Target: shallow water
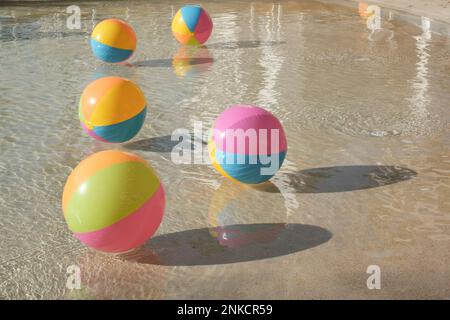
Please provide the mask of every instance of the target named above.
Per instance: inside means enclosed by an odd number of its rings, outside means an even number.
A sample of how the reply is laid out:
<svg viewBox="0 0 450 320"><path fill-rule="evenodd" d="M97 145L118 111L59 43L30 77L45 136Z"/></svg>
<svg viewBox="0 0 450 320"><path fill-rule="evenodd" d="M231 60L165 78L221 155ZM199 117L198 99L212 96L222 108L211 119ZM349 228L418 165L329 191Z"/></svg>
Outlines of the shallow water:
<svg viewBox="0 0 450 320"><path fill-rule="evenodd" d="M423 298L450 298L449 246L450 242L450 109L450 41L447 35L430 32L413 21L425 21L383 9L382 30L370 31L355 7L309 1L200 2L213 18L215 29L205 48L194 50L181 47L172 37L169 23L181 2L151 1L79 2L82 12L82 30L69 30L66 26L66 5L0 7L0 298ZM63 219L60 200L66 178L79 161L92 153L113 147L137 153L149 161L161 177L167 193L167 209L157 236L144 247L121 256L110 256L87 249L70 235ZM169 137L177 127L194 131L194 124L201 120L205 131L200 139L206 139L206 130L223 109L235 103L259 104L274 113L283 122L290 150L281 170L264 189L245 189L226 181L209 164L173 164L170 151L175 144ZM85 85L104 75L120 75L139 83L149 101L148 115L143 129L131 142L116 146L91 140L80 128L77 112L78 99ZM138 50L129 65L111 66L102 64L92 56L88 42L90 30L99 20L113 16L130 21L138 35ZM378 265L381 269L381 290L367 290L367 266ZM80 266L82 290L66 289L68 266Z"/></svg>

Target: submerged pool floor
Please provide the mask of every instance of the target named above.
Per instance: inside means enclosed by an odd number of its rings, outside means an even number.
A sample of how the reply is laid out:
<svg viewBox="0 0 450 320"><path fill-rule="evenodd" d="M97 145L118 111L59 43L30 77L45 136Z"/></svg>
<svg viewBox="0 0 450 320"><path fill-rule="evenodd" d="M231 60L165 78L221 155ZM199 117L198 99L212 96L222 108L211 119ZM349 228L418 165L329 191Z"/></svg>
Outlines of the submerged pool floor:
<svg viewBox="0 0 450 320"><path fill-rule="evenodd" d="M214 32L204 47L197 50L182 48L171 35L170 21L182 3L162 1L78 2L81 9L81 30L69 30L66 25L66 5L0 6L0 298L75 298L98 299L121 298L450 298L450 127L450 37L430 32L434 23L426 17L416 19L419 23L404 22L397 13L381 8L381 28L369 30L366 15L356 8L312 1L226 1L200 2L214 20ZM111 256L87 249L72 236L62 216L61 195L67 176L81 160L92 153L112 148L133 152L145 158L156 169L168 194L164 220L155 237L146 246L125 255ZM243 188L226 181L208 164L175 164L171 158L173 130L184 128L193 133L195 124L203 124L203 140L216 117L228 106L239 103L256 104L269 110L281 120L286 132L289 150L283 166L267 189ZM94 141L82 131L78 119L78 100L84 87L97 78L111 75L123 76L139 84L148 99L147 121L138 135L129 143L114 145ZM129 65L104 65L90 53L89 35L95 23L110 16L127 20L137 32L138 48ZM381 290L367 289L367 267L374 265L381 267ZM80 267L81 290L71 290L66 287L69 266Z"/></svg>

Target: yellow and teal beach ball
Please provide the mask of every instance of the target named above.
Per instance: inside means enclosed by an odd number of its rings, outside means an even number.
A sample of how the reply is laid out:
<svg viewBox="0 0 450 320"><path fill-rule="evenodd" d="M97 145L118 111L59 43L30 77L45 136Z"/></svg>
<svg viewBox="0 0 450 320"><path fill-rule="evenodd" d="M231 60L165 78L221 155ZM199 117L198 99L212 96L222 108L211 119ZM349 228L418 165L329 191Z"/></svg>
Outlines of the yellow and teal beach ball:
<svg viewBox="0 0 450 320"><path fill-rule="evenodd" d="M119 143L127 141L134 137L140 130L145 120L147 107L145 96L138 86L131 81L120 77L105 77L96 80L87 86L84 90L80 99L79 106L79 119L84 130L92 137L98 140L105 142Z"/></svg>
<svg viewBox="0 0 450 320"><path fill-rule="evenodd" d="M144 244L157 230L162 220L165 206L165 195L163 187L153 168L142 158L133 154L116 150L109 150L96 153L79 163L68 178L64 189L62 203L65 219L69 228L80 241L92 248L106 252L125 252Z"/></svg>
<svg viewBox="0 0 450 320"><path fill-rule="evenodd" d="M172 21L172 32L174 36L180 43L194 45L202 44L206 42L211 34L213 26L212 20L206 11L198 5L187 5L178 10Z"/></svg>
<svg viewBox="0 0 450 320"><path fill-rule="evenodd" d="M114 63L122 62L130 58L136 48L137 40L135 32L129 24L119 19L106 19L97 24L92 33L91 38L91 47L94 54L97 58L105 62Z"/></svg>

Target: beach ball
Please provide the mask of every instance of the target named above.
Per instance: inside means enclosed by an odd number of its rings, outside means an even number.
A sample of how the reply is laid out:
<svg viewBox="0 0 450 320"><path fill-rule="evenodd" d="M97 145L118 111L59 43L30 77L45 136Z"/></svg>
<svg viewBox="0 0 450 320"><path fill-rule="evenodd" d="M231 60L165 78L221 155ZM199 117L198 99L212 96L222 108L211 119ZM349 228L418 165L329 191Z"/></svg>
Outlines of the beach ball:
<svg viewBox="0 0 450 320"><path fill-rule="evenodd" d="M182 44L202 44L207 41L212 31L213 25L211 18L204 9L197 5L187 5L178 10L172 22L172 31L175 38Z"/></svg>
<svg viewBox="0 0 450 320"><path fill-rule="evenodd" d="M118 143L127 141L134 137L140 130L144 122L146 115L146 100L143 93L138 86L131 81L120 77L103 77L94 81L85 88L81 96L79 104L79 119L84 130L92 137L100 141Z"/></svg>
<svg viewBox="0 0 450 320"><path fill-rule="evenodd" d="M135 32L129 24L119 19L106 19L97 24L94 29L91 36L91 47L94 54L97 58L105 62L112 63L116 63L124 61L131 57L136 48L137 41Z"/></svg>
<svg viewBox="0 0 450 320"><path fill-rule="evenodd" d="M210 157L213 165L222 175L235 182L247 184L260 184L270 179L278 170L281 166L285 158L287 150L287 142L284 130L280 122L274 115L262 108L256 106L246 105L235 105L225 110L216 120L214 124L211 137L208 144Z"/></svg>
<svg viewBox="0 0 450 320"><path fill-rule="evenodd" d="M162 221L165 205L165 195L163 187L155 172L147 162L140 157L130 153L114 150L97 152L79 163L68 178L64 189L62 203L65 219L69 228L79 240L88 246L104 252L125 252L144 244L156 231Z"/></svg>
<svg viewBox="0 0 450 320"><path fill-rule="evenodd" d="M176 75L180 78L190 77L207 72L210 68L214 60L211 54L208 49L204 46L180 46L178 52L173 56L172 63L173 70Z"/></svg>

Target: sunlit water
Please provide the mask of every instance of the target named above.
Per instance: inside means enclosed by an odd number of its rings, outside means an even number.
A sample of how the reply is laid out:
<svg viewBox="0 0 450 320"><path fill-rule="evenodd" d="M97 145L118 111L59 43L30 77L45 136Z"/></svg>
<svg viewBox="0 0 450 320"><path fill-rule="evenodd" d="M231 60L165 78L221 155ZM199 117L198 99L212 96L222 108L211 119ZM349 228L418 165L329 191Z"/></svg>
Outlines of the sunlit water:
<svg viewBox="0 0 450 320"><path fill-rule="evenodd" d="M182 3L139 1L79 2L82 12L81 31L66 28L66 5L0 7L0 298L407 298L450 298L450 180L450 89L450 39L445 35L429 32L434 22L421 18L406 23L397 13L384 10L380 30L369 30L365 18L358 15L358 8L308 1L226 1L209 2L202 4L214 20L214 31L205 48L197 50L182 48L171 35L170 20ZM71 236L62 216L61 197L66 178L83 157L111 147L131 151L147 159L159 173L167 193L167 209L157 236L143 248L118 257L90 251ZM192 132L196 121L203 121L203 140L214 119L228 106L238 103L257 104L273 112L282 122L288 138L289 151L283 168L264 189L243 189L225 180L208 164L175 164L171 159L171 132L182 127ZM78 99L84 87L94 79L107 75L125 76L139 84L149 101L148 114L143 130L129 144L113 145L94 141L80 128L77 112ZM91 29L99 20L113 16L125 19L136 29L139 47L129 66L106 66L92 56L88 42ZM381 269L381 290L367 290L367 266L378 265ZM81 290L69 290L66 286L69 265L81 267Z"/></svg>

